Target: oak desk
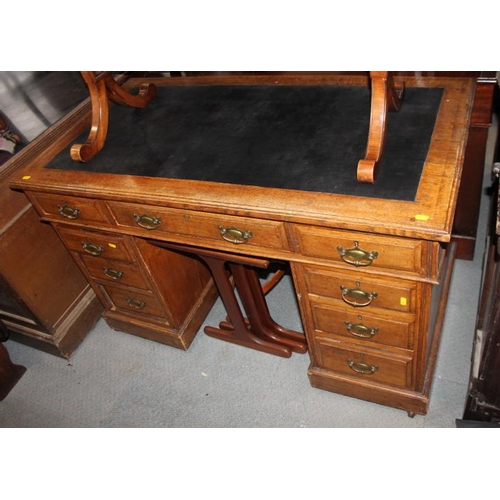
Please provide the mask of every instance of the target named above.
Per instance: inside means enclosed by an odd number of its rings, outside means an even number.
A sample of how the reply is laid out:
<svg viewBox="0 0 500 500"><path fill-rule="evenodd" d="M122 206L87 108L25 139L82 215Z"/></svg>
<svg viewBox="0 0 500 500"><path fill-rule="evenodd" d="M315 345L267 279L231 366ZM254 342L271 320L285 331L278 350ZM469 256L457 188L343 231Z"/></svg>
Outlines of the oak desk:
<svg viewBox="0 0 500 500"><path fill-rule="evenodd" d="M422 414L426 413L453 261L453 245L449 245L474 96L474 82L469 79L405 78L406 95L401 112L389 116L386 148L379 178L374 185L361 185L354 180L357 162L364 152L369 111L369 93L362 78L326 76L322 78L261 77L214 80L169 78L155 80L159 96L145 109L112 108L108 140L103 150L86 165L68 160L68 149L78 136L88 132L89 103L80 106L45 136L43 151L34 158L28 176L20 175L12 187L24 190L41 216L55 227L106 307L105 317L112 327L186 349L217 296L209 272L195 257L151 245L149 240L286 263L291 269L310 357L309 376L312 386ZM240 236L233 242L223 237L228 228Z"/></svg>

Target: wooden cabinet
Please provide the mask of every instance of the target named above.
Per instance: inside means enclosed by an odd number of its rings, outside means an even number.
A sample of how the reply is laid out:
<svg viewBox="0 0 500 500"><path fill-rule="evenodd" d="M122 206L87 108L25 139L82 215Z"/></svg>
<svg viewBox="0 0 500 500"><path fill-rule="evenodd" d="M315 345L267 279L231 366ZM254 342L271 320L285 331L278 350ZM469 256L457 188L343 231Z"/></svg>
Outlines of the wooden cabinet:
<svg viewBox="0 0 500 500"><path fill-rule="evenodd" d="M186 349L196 326L212 304L208 271L191 255L221 252L240 260L277 260L290 264L311 362L308 375L315 387L422 414L427 411L456 246L451 239L476 83L469 78L405 79L409 97L401 119L414 120L411 127L399 126L399 132L410 134L386 149L393 156L375 186L358 186L355 171L359 155L336 157L334 163L329 154L351 149L329 141L352 140L351 134L343 134L344 119L353 117L350 107L344 115L337 110L326 115L324 107L345 102L342 92L363 89L363 80L328 76L300 81L286 76L242 81L240 77L214 81L170 78L153 81L158 85L157 102L141 111L119 110L112 116L106 146L87 164L74 164L67 153L72 141L87 130L90 113L68 116L63 136L38 158L29 180L19 176L11 185L26 192L44 221L52 223L106 308L105 316L112 326ZM419 154L409 152L419 126L423 147ZM137 126L147 147L136 147ZM355 129L366 146L366 128ZM413 182L408 177L414 163L417 169ZM342 191L337 190L340 177L347 179ZM422 125L422 109L432 118ZM178 252L150 244L165 243ZM210 178L212 168L219 176L217 181ZM400 187L410 188L411 193L400 193ZM295 140L281 140L290 132ZM345 168L338 163L348 156ZM294 182L304 178L305 187Z"/></svg>
<svg viewBox="0 0 500 500"><path fill-rule="evenodd" d="M26 163L26 155L22 152L0 169L0 317L10 333L11 338L63 357L68 358L101 316L102 307L94 292L51 226L40 222L38 214L23 194L9 189L9 182Z"/></svg>

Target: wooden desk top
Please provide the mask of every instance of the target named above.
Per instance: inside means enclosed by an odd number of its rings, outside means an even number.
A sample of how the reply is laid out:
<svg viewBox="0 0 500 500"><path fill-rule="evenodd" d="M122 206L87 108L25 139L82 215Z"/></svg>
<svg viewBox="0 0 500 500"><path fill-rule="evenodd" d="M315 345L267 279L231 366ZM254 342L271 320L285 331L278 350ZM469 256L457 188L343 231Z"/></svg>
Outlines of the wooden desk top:
<svg viewBox="0 0 500 500"><path fill-rule="evenodd" d="M36 140L18 156L18 162L27 165L11 184L13 188L112 200L121 200L153 205L282 221L448 242L450 237L474 96L475 82L469 78L405 78L406 88L443 88L443 93L428 152L415 196L410 200L384 199L372 196L318 192L217 182L122 174L87 172L80 170L61 170L45 167L59 152L73 143L78 136L89 129L90 106L88 100ZM288 85L363 85L363 79L358 77L324 76L316 75L311 78L269 76L244 79L240 76L225 78L170 78L154 81L158 85L229 84L233 85L256 84L271 86Z"/></svg>

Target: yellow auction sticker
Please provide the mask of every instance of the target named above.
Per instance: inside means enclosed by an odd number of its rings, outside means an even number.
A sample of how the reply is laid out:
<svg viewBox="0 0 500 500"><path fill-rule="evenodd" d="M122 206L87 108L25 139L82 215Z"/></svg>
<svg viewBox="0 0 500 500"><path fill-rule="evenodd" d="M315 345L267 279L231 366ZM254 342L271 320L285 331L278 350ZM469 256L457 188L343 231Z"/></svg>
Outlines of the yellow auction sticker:
<svg viewBox="0 0 500 500"><path fill-rule="evenodd" d="M427 221L430 217L429 215L423 214L416 214L415 216L415 220L423 221Z"/></svg>

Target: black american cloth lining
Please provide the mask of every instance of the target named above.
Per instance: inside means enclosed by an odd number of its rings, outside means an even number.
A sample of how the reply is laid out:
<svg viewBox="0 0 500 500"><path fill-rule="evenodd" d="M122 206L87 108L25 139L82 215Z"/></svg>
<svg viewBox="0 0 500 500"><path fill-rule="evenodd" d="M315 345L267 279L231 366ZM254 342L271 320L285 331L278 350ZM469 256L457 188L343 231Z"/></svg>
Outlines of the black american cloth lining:
<svg viewBox="0 0 500 500"><path fill-rule="evenodd" d="M353 86L173 86L159 87L157 97L145 108L111 107L109 129L104 148L88 163L73 162L69 155L69 147L60 153L47 167L52 168L93 172L196 180L410 201L414 199L429 146L443 91L439 88L407 88L401 110L389 113L385 147L379 176L374 185L358 183L356 179L357 161L365 156L370 116L370 92L368 88ZM75 143L85 142L89 132L85 132Z"/></svg>

